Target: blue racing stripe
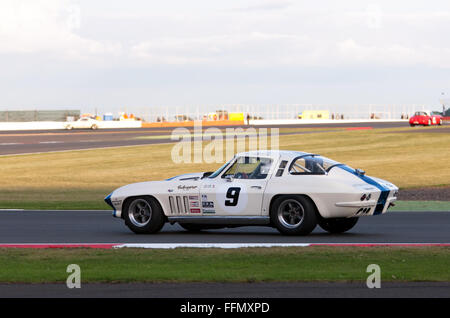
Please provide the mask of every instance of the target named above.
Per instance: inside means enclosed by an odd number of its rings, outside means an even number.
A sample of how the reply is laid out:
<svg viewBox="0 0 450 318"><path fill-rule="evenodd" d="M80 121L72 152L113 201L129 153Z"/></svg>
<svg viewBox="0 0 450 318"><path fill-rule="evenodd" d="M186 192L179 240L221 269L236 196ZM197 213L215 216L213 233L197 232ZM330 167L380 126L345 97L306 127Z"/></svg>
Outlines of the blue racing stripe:
<svg viewBox="0 0 450 318"><path fill-rule="evenodd" d="M375 215L381 214L386 203L390 190L390 189L382 185L373 179L367 176L363 175L357 173L356 170L349 167L345 165L339 165L338 167L356 176L367 183L376 187L380 190L381 190L381 193L379 198L375 209L374 214Z"/></svg>

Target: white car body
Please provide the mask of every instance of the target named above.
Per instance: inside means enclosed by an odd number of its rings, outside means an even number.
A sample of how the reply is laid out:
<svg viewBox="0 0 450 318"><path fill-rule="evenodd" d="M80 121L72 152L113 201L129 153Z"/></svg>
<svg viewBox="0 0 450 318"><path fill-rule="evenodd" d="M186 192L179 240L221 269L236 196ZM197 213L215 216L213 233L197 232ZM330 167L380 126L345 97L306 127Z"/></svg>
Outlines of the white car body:
<svg viewBox="0 0 450 318"><path fill-rule="evenodd" d="M216 176L212 178L201 173L186 174L161 181L153 181L130 184L114 190L105 200L114 210L113 215L119 218L124 216L123 208L126 199L149 196L157 200L168 222L232 225L271 225L270 213L272 204L277 197L285 195L301 195L313 201L320 218L347 218L381 214L385 213L397 198L398 188L389 182L376 178L365 176L363 171L354 169L321 156L297 151L258 151L238 154L220 169L215 172ZM237 173L231 177L225 177L231 167L241 168L238 163L243 166L259 163L258 179L249 178L251 174ZM313 167L317 161L329 170L307 172L298 168L299 162ZM261 174L263 168L267 169Z"/></svg>
<svg viewBox="0 0 450 318"><path fill-rule="evenodd" d="M97 120L90 118L86 117L82 117L84 118L81 118L76 121L67 123L65 126L66 129L97 129L99 125L99 123Z"/></svg>

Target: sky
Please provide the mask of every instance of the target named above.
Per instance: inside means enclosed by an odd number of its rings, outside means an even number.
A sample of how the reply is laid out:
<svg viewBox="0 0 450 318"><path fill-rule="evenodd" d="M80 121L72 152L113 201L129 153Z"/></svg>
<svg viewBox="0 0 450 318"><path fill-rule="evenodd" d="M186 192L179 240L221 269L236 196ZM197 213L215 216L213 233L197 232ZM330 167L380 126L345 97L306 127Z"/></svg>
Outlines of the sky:
<svg viewBox="0 0 450 318"><path fill-rule="evenodd" d="M318 104L322 105L413 104L439 105L439 99L450 97L450 2L445 0L407 1L320 0L316 1L286 0L230 0L226 1L198 0L183 1L179 0L153 1L147 0L0 0L0 110L73 108L85 110L116 111L125 107L129 110L165 106L244 104Z"/></svg>

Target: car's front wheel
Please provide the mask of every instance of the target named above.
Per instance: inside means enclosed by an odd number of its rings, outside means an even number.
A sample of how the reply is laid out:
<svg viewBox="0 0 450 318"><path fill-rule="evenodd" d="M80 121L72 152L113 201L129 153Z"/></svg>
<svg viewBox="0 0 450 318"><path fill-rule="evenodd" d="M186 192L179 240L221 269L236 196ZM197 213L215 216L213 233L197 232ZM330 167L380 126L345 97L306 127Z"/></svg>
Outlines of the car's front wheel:
<svg viewBox="0 0 450 318"><path fill-rule="evenodd" d="M91 126L92 131L93 130L97 130L98 128L99 127L95 124Z"/></svg>
<svg viewBox="0 0 450 318"><path fill-rule="evenodd" d="M359 218L355 217L351 217L353 218L323 218L319 220L319 226L326 231L330 233L342 233L347 231L351 229L355 226L359 219Z"/></svg>
<svg viewBox="0 0 450 318"><path fill-rule="evenodd" d="M162 209L158 202L154 198L147 196L141 196L128 199L125 203L123 208L125 224L135 233L140 234L148 234L158 232L163 226L165 222L165 217Z"/></svg>
<svg viewBox="0 0 450 318"><path fill-rule="evenodd" d="M272 224L283 234L288 235L307 235L313 231L317 224L317 218L314 204L306 197L299 195L286 195L276 198L272 205L270 215Z"/></svg>

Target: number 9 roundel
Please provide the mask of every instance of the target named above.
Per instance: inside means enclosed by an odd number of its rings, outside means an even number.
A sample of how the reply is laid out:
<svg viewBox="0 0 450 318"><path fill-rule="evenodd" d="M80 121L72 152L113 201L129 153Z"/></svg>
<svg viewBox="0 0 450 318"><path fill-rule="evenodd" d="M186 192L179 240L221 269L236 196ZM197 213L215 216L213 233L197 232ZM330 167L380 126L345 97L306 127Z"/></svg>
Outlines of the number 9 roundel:
<svg viewBox="0 0 450 318"><path fill-rule="evenodd" d="M217 188L216 189L216 201L220 207L224 212L233 213L237 213L242 212L246 209L248 201L248 196L245 185L234 185L232 186L225 184Z"/></svg>

